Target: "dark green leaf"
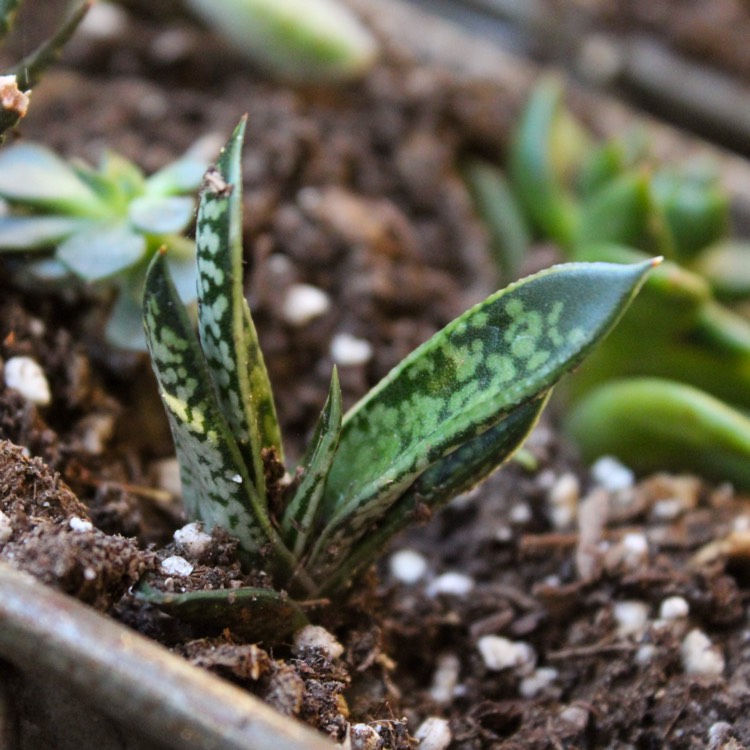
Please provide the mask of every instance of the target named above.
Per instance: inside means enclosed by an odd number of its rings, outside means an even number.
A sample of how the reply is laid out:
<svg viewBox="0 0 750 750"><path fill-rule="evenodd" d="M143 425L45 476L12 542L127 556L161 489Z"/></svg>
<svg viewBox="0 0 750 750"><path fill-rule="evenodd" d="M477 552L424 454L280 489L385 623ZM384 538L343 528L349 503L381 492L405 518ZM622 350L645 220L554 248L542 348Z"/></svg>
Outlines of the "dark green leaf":
<svg viewBox="0 0 750 750"><path fill-rule="evenodd" d="M219 632L229 628L236 636L255 642L264 641L274 644L289 638L297 631L309 623L307 618L298 604L281 592L265 589L246 587L242 588L196 591L179 594L162 592L142 582L134 591L138 598L148 602L174 617Z"/></svg>

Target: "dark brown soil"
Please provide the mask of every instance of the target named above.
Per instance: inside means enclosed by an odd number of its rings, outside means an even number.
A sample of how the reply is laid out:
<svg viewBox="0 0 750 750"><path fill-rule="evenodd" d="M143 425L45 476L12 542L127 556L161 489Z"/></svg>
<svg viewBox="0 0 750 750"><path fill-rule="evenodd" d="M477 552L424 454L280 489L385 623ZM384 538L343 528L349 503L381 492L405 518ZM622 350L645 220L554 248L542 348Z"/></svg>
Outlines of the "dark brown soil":
<svg viewBox="0 0 750 750"><path fill-rule="evenodd" d="M598 487L547 418L531 437L524 461L514 462L473 493L458 500L425 526L400 538L377 571L357 586L347 607L311 609L311 619L329 628L344 647L343 655L244 641L233 633L204 632L165 617L125 593L134 581L177 548L167 544L184 519L166 478L172 446L146 359L105 349L99 338L96 299L47 298L13 287L4 272L0 284L0 364L18 353L36 358L50 380L53 402L40 410L0 384L0 437L13 443L0 443L0 507L13 532L0 546L0 557L158 639L201 667L212 669L341 742L351 721L355 747L405 750L427 717L449 719L453 750L516 748L740 748L750 743L750 642L747 618L749 499L692 478L658 476L614 493ZM251 114L244 162L248 294L271 375L289 454L298 457L328 390L334 337L345 332L370 343L373 357L363 363L339 367L346 401L351 404L411 349L499 283L458 169L465 153L500 154L519 103L480 83L461 81L445 70L427 69L389 53L364 82L337 90L293 90L260 78L222 50L218 42L180 16L175 5L132 2L123 33L102 41L81 35L38 91L18 137L43 141L69 155L94 160L105 144L154 171L207 133L222 141L245 110ZM207 556L195 561L192 587L264 583L240 571L231 541L217 532ZM315 285L333 300L328 312L305 324L291 322L283 306L288 288L299 282ZM425 570L410 583L402 571L405 550ZM36 24L24 19L23 46L38 32ZM504 667L497 649L514 654Z"/></svg>

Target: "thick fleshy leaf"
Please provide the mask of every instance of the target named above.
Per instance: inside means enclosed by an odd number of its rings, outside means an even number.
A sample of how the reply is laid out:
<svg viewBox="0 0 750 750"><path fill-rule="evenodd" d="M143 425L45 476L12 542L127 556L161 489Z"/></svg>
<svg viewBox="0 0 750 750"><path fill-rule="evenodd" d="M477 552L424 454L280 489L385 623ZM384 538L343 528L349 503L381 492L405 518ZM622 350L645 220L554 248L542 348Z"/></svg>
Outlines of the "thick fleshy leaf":
<svg viewBox="0 0 750 750"><path fill-rule="evenodd" d="M174 196L160 197L142 196L131 201L129 207L129 218L134 227L139 231L151 234L168 234L182 232L191 222L194 215L195 203L191 197L183 196Z"/></svg>
<svg viewBox="0 0 750 750"><path fill-rule="evenodd" d="M261 495L265 494L261 450L272 447L282 457L280 436L270 384L243 288L241 177L241 151L245 127L243 118L220 156L215 170L210 171L200 201L196 229L196 241L198 268L199 330L203 350L223 414L238 443L252 480Z"/></svg>
<svg viewBox="0 0 750 750"><path fill-rule="evenodd" d="M332 464L340 436L342 417L342 405L341 392L337 372L334 367L328 396L311 441L299 469L299 483L286 510L281 524L283 537L295 556L301 559L310 533L314 528L320 502L322 498L326 480Z"/></svg>
<svg viewBox="0 0 750 750"><path fill-rule="evenodd" d="M467 491L483 480L510 458L522 444L536 423L548 400L548 393L521 405L495 425L450 453L423 473L388 512L383 521L360 537L347 539L345 548L336 554L323 569L311 571L316 579L322 581L320 593L331 593L340 589L378 556L391 538L421 515L437 511L458 494Z"/></svg>
<svg viewBox="0 0 750 750"><path fill-rule="evenodd" d="M489 163L475 159L464 164L462 172L470 190L477 212L482 219L489 235L490 247L494 259L506 279L516 278L519 267L531 241L530 233L520 208L506 179L501 170Z"/></svg>
<svg viewBox="0 0 750 750"><path fill-rule="evenodd" d="M290 637L298 630L308 624L307 618L299 605L283 593L274 590L246 587L235 589L206 590L182 593L163 592L146 584L141 584L134 590L137 597L154 605L174 617L220 632L228 628L236 635L254 642L265 641L276 643Z"/></svg>
<svg viewBox="0 0 750 750"><path fill-rule="evenodd" d="M324 81L350 78L361 75L374 61L377 49L376 41L345 5L334 0L225 0L187 0L191 9L222 33L243 54L268 68L277 75L298 80Z"/></svg>
<svg viewBox="0 0 750 750"><path fill-rule="evenodd" d="M134 163L120 154L107 149L102 155L99 167L99 172L105 180L117 187L125 203L144 192L146 181L143 171Z"/></svg>
<svg viewBox="0 0 750 750"><path fill-rule="evenodd" d="M562 108L562 87L557 79L547 79L535 88L515 135L510 149L509 172L520 202L531 220L538 229L564 246L569 246L579 220L579 207L565 182L570 160L576 160L581 153L580 140L584 137L573 124L570 117Z"/></svg>
<svg viewBox="0 0 750 750"><path fill-rule="evenodd" d="M336 547L349 535L360 532L384 517L395 500L432 464L493 425L522 404L550 389L565 372L577 365L612 328L640 288L654 261L628 266L612 264L567 264L549 269L507 287L465 313L406 358L345 416L340 443L326 486L323 514L328 526L317 545L315 555L320 558L330 546Z"/></svg>
<svg viewBox="0 0 750 750"><path fill-rule="evenodd" d="M149 351L163 401L169 418L181 471L184 501L190 517L200 519L210 528L218 524L239 538L241 547L248 553L255 555L270 542L281 562L288 559L270 522L263 499L259 497L233 435L218 405L208 369L186 312L169 277L164 255L158 252L149 269L144 294L144 323Z"/></svg>
<svg viewBox="0 0 750 750"><path fill-rule="evenodd" d="M68 238L57 249L56 258L67 266L74 274L87 281L95 281L111 277L136 264L143 258L147 248L146 238L132 230L125 222L113 225L97 224Z"/></svg>
<svg viewBox="0 0 750 750"><path fill-rule="evenodd" d="M707 278L715 292L720 298L728 300L737 300L750 297L750 243L744 240L725 240L714 245L702 252L690 266L694 271L701 274Z"/></svg>
<svg viewBox="0 0 750 750"><path fill-rule="evenodd" d="M81 180L72 167L47 148L33 143L22 143L0 150L0 197L14 203L77 216L101 217L108 214L109 210L92 190Z"/></svg>
<svg viewBox="0 0 750 750"><path fill-rule="evenodd" d="M614 455L633 468L645 472L669 468L675 471L697 472L720 481L730 481L744 489L750 489L750 418L698 389L670 380L654 378L633 378L613 381L591 392L574 407L566 419L566 428L576 440L586 458L593 460L602 455Z"/></svg>
<svg viewBox="0 0 750 750"><path fill-rule="evenodd" d="M49 249L58 244L68 236L83 229L92 224L91 220L77 217L55 216L20 216L12 215L0 216L0 250L21 251L19 250Z"/></svg>
<svg viewBox="0 0 750 750"><path fill-rule="evenodd" d="M125 285L120 290L110 312L105 331L105 337L108 343L116 347L133 351L146 351L146 343L143 325L142 309L143 305L141 291Z"/></svg>
<svg viewBox="0 0 750 750"><path fill-rule="evenodd" d="M201 184L206 171L209 165L206 159L188 153L150 176L146 181L145 192L147 196L164 196L175 195L197 191Z"/></svg>
<svg viewBox="0 0 750 750"><path fill-rule="evenodd" d="M580 222L573 235L572 245L610 242L636 246L642 244L647 230L651 205L648 175L642 172L627 173L615 178L590 197L581 209Z"/></svg>

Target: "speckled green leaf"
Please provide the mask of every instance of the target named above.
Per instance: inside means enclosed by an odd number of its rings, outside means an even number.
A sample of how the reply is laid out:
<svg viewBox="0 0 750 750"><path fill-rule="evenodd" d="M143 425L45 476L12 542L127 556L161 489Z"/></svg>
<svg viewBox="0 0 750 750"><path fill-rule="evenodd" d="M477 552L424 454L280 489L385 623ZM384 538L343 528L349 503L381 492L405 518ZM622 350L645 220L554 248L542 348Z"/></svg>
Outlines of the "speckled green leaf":
<svg viewBox="0 0 750 750"><path fill-rule="evenodd" d="M253 555L270 541L278 550L277 538L267 514L265 504L255 489L235 440L219 408L206 364L185 309L169 277L164 254L158 253L150 266L144 294L144 323L149 351L163 401L169 418L181 471L184 501L190 517L200 519L210 528L216 525L222 526L239 538L242 548Z"/></svg>
<svg viewBox="0 0 750 750"><path fill-rule="evenodd" d="M342 399L337 371L334 367L328 398L321 413L315 432L300 466L300 481L284 514L282 525L282 535L287 545L297 558L301 558L310 533L313 529L328 474L334 458L340 435L342 419Z"/></svg>
<svg viewBox="0 0 750 750"><path fill-rule="evenodd" d="M203 349L218 397L221 410L238 444L251 478L261 496L265 493L261 449L274 447L281 458L281 441L268 377L247 303L244 296L242 258L242 204L241 151L245 127L244 118L238 126L220 156L215 169L209 171L201 198L197 220L196 239L198 266L199 331Z"/></svg>
<svg viewBox="0 0 750 750"><path fill-rule="evenodd" d="M277 643L292 636L295 632L308 624L307 618L299 605L283 593L273 590L247 587L236 589L207 590L188 592L180 594L164 592L142 583L135 591L137 597L154 605L174 617L220 632L227 628L236 635L254 642L263 641Z"/></svg>
<svg viewBox="0 0 750 750"><path fill-rule="evenodd" d="M326 594L341 588L380 554L392 537L420 516L420 508L430 513L438 510L457 495L470 489L483 480L509 458L522 444L536 423L548 399L550 391L541 396L521 405L495 425L450 453L425 471L391 508L383 521L360 537L351 537L345 541L346 546L331 559L329 565L313 572L316 578L322 581L321 593Z"/></svg>
<svg viewBox="0 0 750 750"><path fill-rule="evenodd" d="M654 264L650 261L630 266L611 264L567 264L549 269L507 287L462 315L405 359L345 416L339 446L327 483L323 507L327 528L316 546L315 557L325 557L325 550L376 522L419 475L445 455L480 434L523 403L550 389L563 373L577 365L620 318Z"/></svg>

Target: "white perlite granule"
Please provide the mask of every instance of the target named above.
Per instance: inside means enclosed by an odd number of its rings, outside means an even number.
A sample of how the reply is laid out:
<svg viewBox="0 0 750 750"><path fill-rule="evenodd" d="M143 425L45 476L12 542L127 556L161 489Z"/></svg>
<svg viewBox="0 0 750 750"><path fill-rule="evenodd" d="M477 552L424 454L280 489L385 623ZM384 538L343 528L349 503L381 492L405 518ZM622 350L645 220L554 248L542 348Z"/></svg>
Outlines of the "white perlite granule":
<svg viewBox="0 0 750 750"><path fill-rule="evenodd" d="M462 573L449 571L441 575L432 581L427 587L426 592L428 596L434 597L440 594L451 595L459 597L465 596L472 591L475 585L474 579Z"/></svg>
<svg viewBox="0 0 750 750"><path fill-rule="evenodd" d="M325 314L331 307L331 299L323 290L309 284L299 283L290 286L285 295L282 307L282 315L285 321L294 326L299 327L305 326L313 320Z"/></svg>
<svg viewBox="0 0 750 750"><path fill-rule="evenodd" d="M168 575L174 575L184 577L189 576L193 571L193 565L184 558L176 555L164 559L161 564L161 568L162 572Z"/></svg>
<svg viewBox="0 0 750 750"><path fill-rule="evenodd" d="M405 584L413 584L420 580L425 574L428 568L428 564L426 558L416 551L409 549L405 549L397 552L392 555L389 561L390 571L394 578Z"/></svg>
<svg viewBox="0 0 750 750"><path fill-rule="evenodd" d="M649 614L649 608L648 604L638 601L623 601L615 604L613 608L613 615L618 627L618 634L621 636L637 635L643 632L647 626Z"/></svg>
<svg viewBox="0 0 750 750"><path fill-rule="evenodd" d="M603 488L610 491L617 491L627 489L633 486L635 480L634 473L615 458L611 456L602 456L591 466L591 474L594 481Z"/></svg>
<svg viewBox="0 0 750 750"><path fill-rule="evenodd" d="M211 543L211 535L202 530L201 524L197 523L190 523L175 531L173 537L174 541L180 545L192 558L198 558L204 553Z"/></svg>
<svg viewBox="0 0 750 750"><path fill-rule="evenodd" d="M663 600L660 606L659 615L660 619L670 621L687 617L689 613L689 603L683 597L677 596L672 596Z"/></svg>
<svg viewBox="0 0 750 750"><path fill-rule="evenodd" d="M295 633L292 652L298 656L306 652L315 651L320 651L331 660L339 657L343 654L344 648L329 631L324 628L319 626L307 625Z"/></svg>
<svg viewBox="0 0 750 750"><path fill-rule="evenodd" d="M536 669L528 676L523 679L519 686L519 692L522 697L531 698L536 696L552 684L558 676L558 670L551 667L541 667Z"/></svg>
<svg viewBox="0 0 750 750"><path fill-rule="evenodd" d="M4 512L0 511L0 544L5 544L11 537L13 532L13 528L11 520Z"/></svg>
<svg viewBox="0 0 750 750"><path fill-rule="evenodd" d="M27 356L17 356L7 360L4 367L4 377L6 386L17 391L28 400L40 406L47 406L51 401L51 394L48 381L42 369L36 361Z"/></svg>
<svg viewBox="0 0 750 750"><path fill-rule="evenodd" d="M687 674L710 676L719 676L723 673L725 665L724 657L719 649L711 643L710 639L701 631L697 629L692 629L682 642L681 651L683 668Z"/></svg>
<svg viewBox="0 0 750 750"><path fill-rule="evenodd" d="M432 699L439 704L447 704L451 702L458 684L460 673L460 662L457 656L451 653L440 654L437 660L436 667L429 692Z"/></svg>
<svg viewBox="0 0 750 750"><path fill-rule="evenodd" d="M340 366L352 366L365 364L372 358L373 352L370 343L363 339L358 338L348 333L341 333L334 336L330 346L331 355L335 363Z"/></svg>
<svg viewBox="0 0 750 750"><path fill-rule="evenodd" d="M416 731L415 737L419 742L419 750L445 750L450 744L452 740L452 734L447 720L439 717L429 717L422 722Z"/></svg>
<svg viewBox="0 0 750 750"><path fill-rule="evenodd" d="M499 671L510 668L518 668L523 673L529 673L534 667L536 660L536 654L532 646L524 642L515 642L500 636L488 635L479 639L477 646L487 668L493 671Z"/></svg>
<svg viewBox="0 0 750 750"><path fill-rule="evenodd" d="M90 521L74 516L69 519L69 526L73 531L78 532L85 532L93 530L93 525Z"/></svg>

